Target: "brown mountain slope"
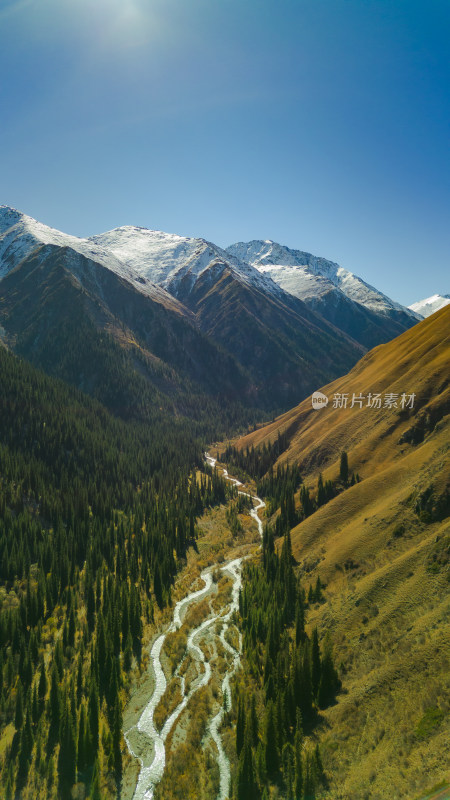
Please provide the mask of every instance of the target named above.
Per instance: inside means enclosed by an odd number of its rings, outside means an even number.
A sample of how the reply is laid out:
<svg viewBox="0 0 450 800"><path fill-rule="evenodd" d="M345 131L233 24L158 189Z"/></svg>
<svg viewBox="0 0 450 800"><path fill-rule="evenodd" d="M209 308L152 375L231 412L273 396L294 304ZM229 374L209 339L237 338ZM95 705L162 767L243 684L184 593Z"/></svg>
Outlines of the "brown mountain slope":
<svg viewBox="0 0 450 800"><path fill-rule="evenodd" d="M449 780L450 746L450 525L448 500L449 388L449 351L450 307L422 322L392 342L369 352L348 375L323 389L330 398L335 393L417 393L415 407L404 414L397 409L332 409L312 410L310 400L239 442L239 446L273 440L278 430L287 431L290 444L279 460L300 463L305 483L315 489L320 468L328 479L337 480L341 450L347 450L350 470L359 472L362 481L342 492L291 531L293 551L306 587L319 577L326 585L323 603L314 605L307 616L311 627L317 625L322 638L328 630L335 644L336 663L340 665L344 689L335 706L322 713L323 721L320 737L325 767L330 776L330 797L352 800L416 800L441 781Z"/></svg>
<svg viewBox="0 0 450 800"><path fill-rule="evenodd" d="M113 412L125 417L134 416L146 418L162 408L176 415L181 414L196 419L203 414L206 420L208 403L216 404L219 394L222 409L224 399L232 403L253 402L251 382L235 359L200 331L192 313L166 293L156 290L156 299L142 293L128 280L68 247L44 245L33 251L0 281L0 336L10 348L54 377L58 377L97 397ZM220 374L215 374L218 361L221 365Z"/></svg>
<svg viewBox="0 0 450 800"><path fill-rule="evenodd" d="M384 466L387 459L392 460L406 454L412 446L411 442L421 440L448 411L450 395L450 307L446 307L390 342L373 349L362 358L348 374L321 388L322 392L329 398L328 406L319 410L313 410L310 397L272 422L236 442L238 448L256 446L275 441L279 431L287 434L289 445L278 462L295 461L301 465L305 475L313 477L322 470L325 477L335 478L339 470L340 453L345 449L349 453L350 469L366 477ZM398 393L397 408L367 408L368 393L381 393L384 404L386 393ZM400 407L401 393L415 394L414 407L403 411ZM333 399L335 394L348 395L347 408L333 408ZM363 407L350 407L353 394L365 397Z"/></svg>
<svg viewBox="0 0 450 800"><path fill-rule="evenodd" d="M308 308L302 301L287 294L281 297L266 292L242 279L232 270L222 266L217 276L212 276L212 270L205 270L192 287L190 279L186 278L187 288L180 282L176 295L195 315L201 330L236 358L252 378L259 404L266 409L287 408L293 403L306 396L319 384L333 376L345 373L365 351L364 347Z"/></svg>

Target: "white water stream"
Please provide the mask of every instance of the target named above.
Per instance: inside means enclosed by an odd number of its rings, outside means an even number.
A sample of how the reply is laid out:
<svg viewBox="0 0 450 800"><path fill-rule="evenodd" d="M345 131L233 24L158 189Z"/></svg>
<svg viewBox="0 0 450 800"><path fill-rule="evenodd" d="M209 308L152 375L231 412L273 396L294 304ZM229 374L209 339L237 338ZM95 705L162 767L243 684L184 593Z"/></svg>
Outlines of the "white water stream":
<svg viewBox="0 0 450 800"><path fill-rule="evenodd" d="M167 688L167 681L161 665L161 653L167 634L178 629L182 624L181 613L193 602L208 594L212 586L212 566L202 572L201 577L205 584L203 588L189 594L175 605L172 622L168 628L155 639L150 652L150 660L155 680L155 686L152 696L137 723L124 734L128 749L132 756L138 760L141 766L137 784L132 800L153 800L155 786L162 780L165 766L165 742L174 724L195 692L210 681L211 667L195 640L205 629L219 620L223 625L219 637L225 649L232 657L232 662L222 682L222 695L226 694L231 705L230 681L239 664L242 641L239 632L239 649L234 648L225 638L233 614L239 608L239 592L241 585L241 569L244 556L222 565L221 570L228 573L233 581L232 598L227 613L223 616L219 613L207 619L191 632L188 637L186 650L197 663L203 665L203 673L199 670L200 677L193 682L188 692L185 691L185 677L181 677L181 689L182 699L166 721L161 731L157 731L154 722L154 712ZM219 732L224 712L223 705L210 722L209 730L218 752L217 759L220 777L220 790L216 800L225 800L229 795L230 772L229 762L224 750ZM149 740L147 761L134 752L130 739L130 734L134 729ZM240 492L239 493L251 497L257 504L251 509L250 514L257 524L259 533L262 538L263 526L257 512L266 505L259 497ZM223 470L223 476L237 486L242 486L241 482L229 476L227 470ZM210 466L215 467L216 460L205 453L205 459ZM183 662L182 658L175 673L177 675Z"/></svg>

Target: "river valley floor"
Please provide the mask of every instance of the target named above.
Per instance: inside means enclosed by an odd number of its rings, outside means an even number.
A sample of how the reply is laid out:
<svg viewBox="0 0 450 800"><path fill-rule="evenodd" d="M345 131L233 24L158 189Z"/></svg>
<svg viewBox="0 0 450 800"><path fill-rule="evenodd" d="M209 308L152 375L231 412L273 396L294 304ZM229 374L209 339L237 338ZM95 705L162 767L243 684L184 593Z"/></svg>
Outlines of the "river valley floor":
<svg viewBox="0 0 450 800"><path fill-rule="evenodd" d="M220 730L224 697L227 693L226 704L231 702L229 681L238 663L240 647L240 634L233 620L232 612L236 607L239 589L241 560L257 555L261 540L257 512L248 510L238 516L243 530L233 537L226 516L226 505L208 510L198 521L196 549L189 547L185 565L178 574L172 593L172 606L161 611L155 607L154 622L146 627L141 666L136 668L129 701L124 714L124 731L128 755L122 783L122 800L147 800L171 796L171 774L177 783L195 773L196 781L211 783L210 789L219 798L227 797L228 752L233 746L231 729ZM165 631L159 662L163 674L155 681L158 665L152 657ZM155 758L155 737L147 735L149 714L155 731L163 740L156 743L157 754ZM255 496L254 487L250 485L238 489ZM181 601L194 593L198 594L187 603ZM165 763L156 767L157 759L162 757Z"/></svg>

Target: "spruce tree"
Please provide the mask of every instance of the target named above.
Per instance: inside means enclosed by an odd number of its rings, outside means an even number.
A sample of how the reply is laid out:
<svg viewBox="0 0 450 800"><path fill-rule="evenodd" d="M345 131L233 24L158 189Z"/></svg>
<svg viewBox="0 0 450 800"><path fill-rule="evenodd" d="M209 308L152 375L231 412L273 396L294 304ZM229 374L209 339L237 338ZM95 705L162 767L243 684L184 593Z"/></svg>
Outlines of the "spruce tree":
<svg viewBox="0 0 450 800"><path fill-rule="evenodd" d="M255 778L251 742L249 733L246 732L244 744L239 760L237 780L237 800L258 800L259 793Z"/></svg>
<svg viewBox="0 0 450 800"><path fill-rule="evenodd" d="M339 690L341 683L334 667L331 640L327 638L324 645L324 654L322 659L321 676L318 694L318 704L320 708L324 709L333 702L336 692Z"/></svg>
<svg viewBox="0 0 450 800"><path fill-rule="evenodd" d="M14 784L13 777L11 772L8 772L7 780L5 788L5 800L13 800L14 794Z"/></svg>
<svg viewBox="0 0 450 800"><path fill-rule="evenodd" d="M294 767L295 771L294 786L294 794L295 800L301 800L303 787L303 764L302 757L303 737L301 721L301 715L299 709L297 709L296 731L294 738Z"/></svg>
<svg viewBox="0 0 450 800"><path fill-rule="evenodd" d="M315 768L314 763L309 754L306 759L304 774L304 800L315 800L316 796L316 791Z"/></svg>
<svg viewBox="0 0 450 800"><path fill-rule="evenodd" d="M320 650L317 627L315 627L313 631L311 650L311 677L313 696L315 699L317 696L321 675L321 665Z"/></svg>
<svg viewBox="0 0 450 800"><path fill-rule="evenodd" d="M304 636L304 610L303 603L301 597L298 597L296 605L295 626L295 643L297 647L303 640Z"/></svg>
<svg viewBox="0 0 450 800"><path fill-rule="evenodd" d="M77 690L77 700L78 706L81 702L83 691L83 674L82 659L82 655L80 654L78 659L77 674L77 682L76 686Z"/></svg>
<svg viewBox="0 0 450 800"><path fill-rule="evenodd" d="M163 596L161 574L159 564L157 564L155 568L154 579L154 595L159 607L162 608L163 604Z"/></svg>
<svg viewBox="0 0 450 800"><path fill-rule="evenodd" d="M130 631L129 630L126 642L124 651L123 668L126 673L131 669L132 661L132 640Z"/></svg>
<svg viewBox="0 0 450 800"><path fill-rule="evenodd" d="M244 744L245 724L245 713L243 701L239 694L237 717L236 730L236 751L239 758L242 749Z"/></svg>
<svg viewBox="0 0 450 800"><path fill-rule="evenodd" d="M54 654L54 664L56 667L58 675L58 679L60 682L63 678L64 672L64 664L62 644L60 637L56 644Z"/></svg>
<svg viewBox="0 0 450 800"><path fill-rule="evenodd" d="M322 593L322 585L320 580L320 576L317 576L316 584L314 592L314 600L317 602L321 602L323 598Z"/></svg>
<svg viewBox="0 0 450 800"><path fill-rule="evenodd" d="M282 763L283 777L286 789L286 800L294 800L293 796L294 786L294 753L292 745L288 742L285 742L282 751Z"/></svg>
<svg viewBox="0 0 450 800"><path fill-rule="evenodd" d="M59 789L61 800L70 800L72 787L75 782L76 772L76 742L70 713L66 700L66 705L61 723L60 746L58 757L58 769Z"/></svg>
<svg viewBox="0 0 450 800"><path fill-rule="evenodd" d="M78 729L78 741L77 752L78 756L77 763L79 773L83 774L88 765L89 741L85 708L84 703L81 707Z"/></svg>
<svg viewBox="0 0 450 800"><path fill-rule="evenodd" d="M89 733L92 749L92 760L95 758L98 750L99 742L99 704L98 691L95 682L92 680L90 689L88 709L88 717Z"/></svg>
<svg viewBox="0 0 450 800"><path fill-rule="evenodd" d="M257 746L259 740L258 733L259 726L258 721L256 710L256 705L255 694L252 694L251 704L250 711L250 725L252 744L253 748Z"/></svg>
<svg viewBox="0 0 450 800"><path fill-rule="evenodd" d="M121 751L122 731L122 716L119 699L117 696L114 708L112 732L113 757L114 761L114 773L118 795L120 797L120 789L122 778L122 755Z"/></svg>
<svg viewBox="0 0 450 800"><path fill-rule="evenodd" d="M93 632L95 625L95 597L93 583L93 579L90 574L86 574L87 590L87 618L89 633Z"/></svg>
<svg viewBox="0 0 450 800"><path fill-rule="evenodd" d="M340 464L340 479L342 483L346 486L348 482L349 469L348 462L348 456L346 451L342 451L341 455Z"/></svg>
<svg viewBox="0 0 450 800"><path fill-rule="evenodd" d="M60 694L58 677L58 673L55 663L52 669L50 689L48 704L48 709L50 721L48 740L49 750L53 749L58 737L60 720Z"/></svg>
<svg viewBox="0 0 450 800"><path fill-rule="evenodd" d="M322 662L322 666L320 682L318 693L318 704L321 709L324 709L331 704L334 698L335 688L333 666L329 655L325 654Z"/></svg>
<svg viewBox="0 0 450 800"><path fill-rule="evenodd" d="M309 490L306 486L302 486L300 493L300 498L302 506L303 514L305 518L311 514L313 510L311 498L309 494Z"/></svg>
<svg viewBox="0 0 450 800"><path fill-rule="evenodd" d="M100 772L99 765L97 757L94 764L93 777L91 787L91 791L89 796L89 800L102 800L101 792L100 787Z"/></svg>
<svg viewBox="0 0 450 800"><path fill-rule="evenodd" d="M47 690L47 682L45 668L43 661L41 664L39 683L38 686L38 692L40 708L41 714L43 709L45 701L45 698Z"/></svg>
<svg viewBox="0 0 450 800"><path fill-rule="evenodd" d="M316 777L318 782L324 785L326 783L324 770L321 756L319 744L317 742L314 753L315 769Z"/></svg>
<svg viewBox="0 0 450 800"><path fill-rule="evenodd" d="M317 505L318 507L322 506L325 502L326 501L325 492L322 475L320 472L318 480L317 495Z"/></svg>
<svg viewBox="0 0 450 800"><path fill-rule="evenodd" d="M266 713L265 736L264 740L265 752L265 763L267 774L271 780L276 780L279 770L278 739L274 705L271 699L267 706Z"/></svg>
<svg viewBox="0 0 450 800"><path fill-rule="evenodd" d="M33 724L36 725L39 719L40 713L37 692L37 687L35 683L33 691L31 708L32 718Z"/></svg>
<svg viewBox="0 0 450 800"><path fill-rule="evenodd" d="M14 723L16 730L20 730L22 728L23 720L23 691L22 684L19 677L17 688L16 698L15 713Z"/></svg>
<svg viewBox="0 0 450 800"><path fill-rule="evenodd" d="M305 647L304 651L301 676L300 697L300 703L299 703L303 719L306 720L310 720L312 716L312 694L311 671L309 652L309 647Z"/></svg>
<svg viewBox="0 0 450 800"><path fill-rule="evenodd" d="M73 648L75 641L75 632L76 628L75 621L75 616L73 606L70 611L69 617L68 632L68 645Z"/></svg>
<svg viewBox="0 0 450 800"><path fill-rule="evenodd" d="M33 737L31 728L30 715L28 711L27 711L21 734L20 743L20 748L18 762L18 767L16 781L16 792L20 793L26 784L29 766L31 761L33 745Z"/></svg>

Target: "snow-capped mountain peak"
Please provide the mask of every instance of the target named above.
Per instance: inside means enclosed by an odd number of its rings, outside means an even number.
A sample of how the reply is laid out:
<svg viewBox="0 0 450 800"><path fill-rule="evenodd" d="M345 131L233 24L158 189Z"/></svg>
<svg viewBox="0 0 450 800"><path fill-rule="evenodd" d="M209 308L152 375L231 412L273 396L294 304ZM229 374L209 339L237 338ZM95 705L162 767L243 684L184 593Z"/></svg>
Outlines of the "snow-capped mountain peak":
<svg viewBox="0 0 450 800"><path fill-rule="evenodd" d="M0 279L39 246L50 245L68 249L66 264L77 275L79 254L90 259L94 272L97 265L107 268L132 284L140 292L166 305L170 304L181 313L196 312L196 303L225 275L282 302L285 306L299 310L301 315L309 315L304 306L298 307L297 297L333 325L368 348L400 333L420 319L415 307L407 309L395 302L337 263L303 251L290 249L270 239L236 243L225 250L202 238L193 238L128 224L89 238L79 238L49 227L12 208L0 205Z"/></svg>
<svg viewBox="0 0 450 800"><path fill-rule="evenodd" d="M160 288L132 270L105 247L100 246L88 238L82 238L67 234L43 224L33 218L3 204L0 208L0 280L5 275L34 250L42 245L54 245L60 247L66 247L107 268L134 285L140 292L146 294L155 300L173 305L175 301Z"/></svg>
<svg viewBox="0 0 450 800"><path fill-rule="evenodd" d="M404 307L393 301L350 271L345 269L335 262L301 251L290 249L271 240L254 240L247 243L241 242L234 244L227 248L227 253L249 263L263 273L268 275L288 292L306 301L320 297L337 290L343 293L347 298L364 306L378 313L385 314L393 310L402 311L411 315Z"/></svg>
<svg viewBox="0 0 450 800"><path fill-rule="evenodd" d="M208 276L213 280L225 269L231 270L238 279L278 296L284 294L270 276L266 276L252 266L205 239L185 237L156 230L124 226L90 238L91 242L106 248L136 273L176 294L178 287L182 281L192 287L200 276Z"/></svg>
<svg viewBox="0 0 450 800"><path fill-rule="evenodd" d="M450 304L450 295L448 294L444 295L436 294L425 299L412 304L408 308L423 317L427 317L449 304Z"/></svg>

